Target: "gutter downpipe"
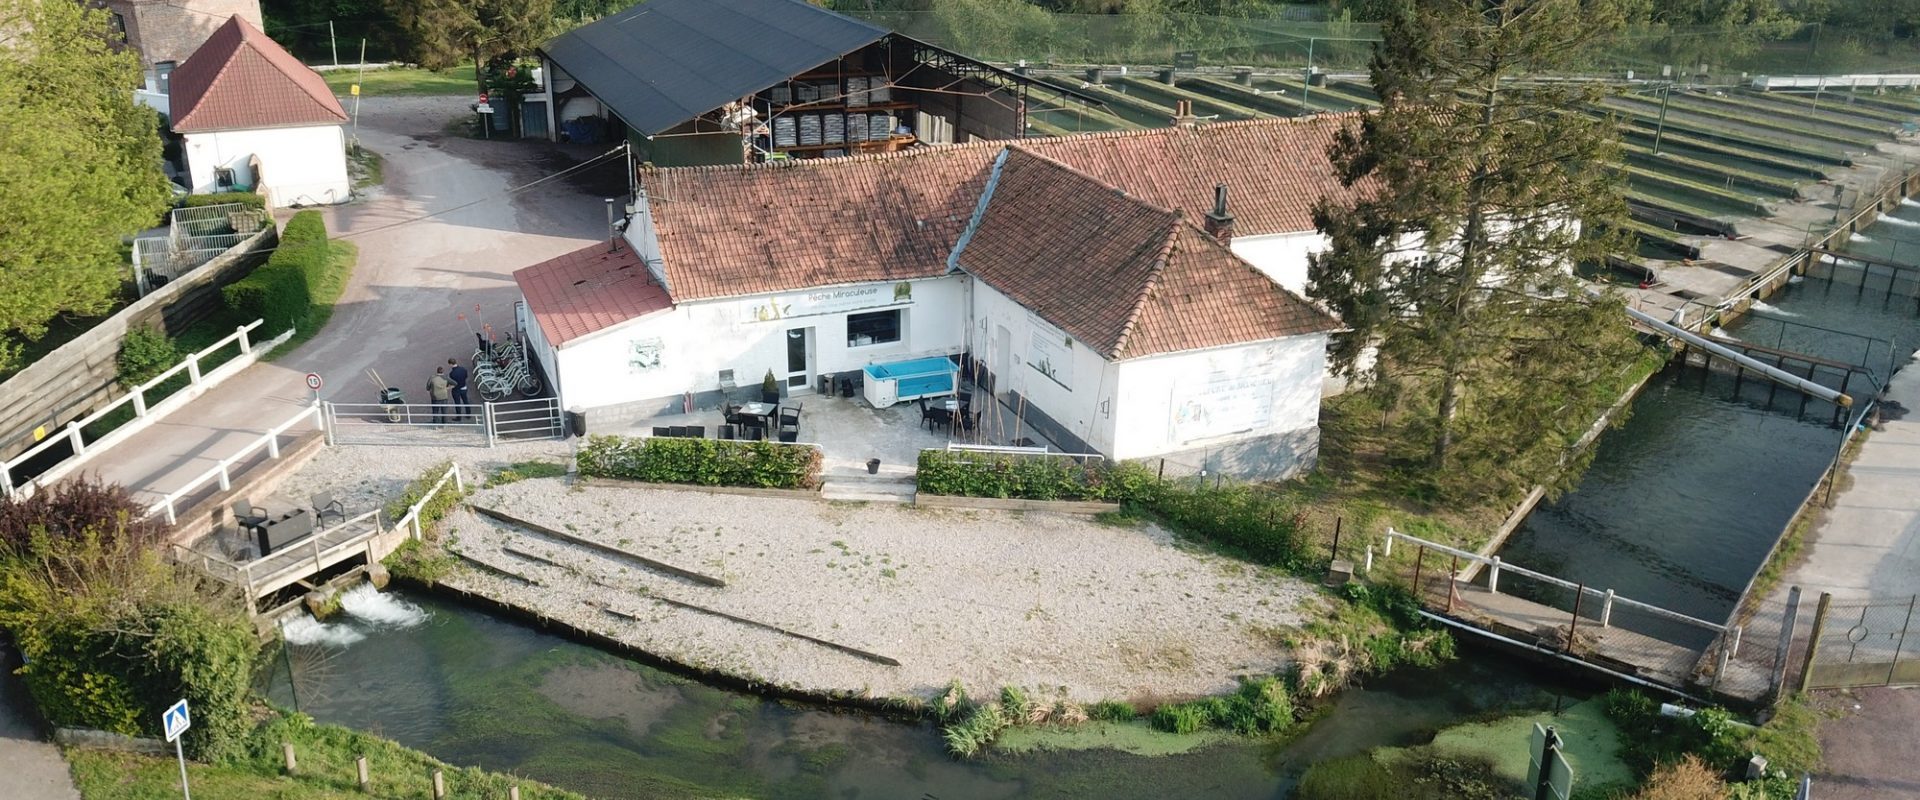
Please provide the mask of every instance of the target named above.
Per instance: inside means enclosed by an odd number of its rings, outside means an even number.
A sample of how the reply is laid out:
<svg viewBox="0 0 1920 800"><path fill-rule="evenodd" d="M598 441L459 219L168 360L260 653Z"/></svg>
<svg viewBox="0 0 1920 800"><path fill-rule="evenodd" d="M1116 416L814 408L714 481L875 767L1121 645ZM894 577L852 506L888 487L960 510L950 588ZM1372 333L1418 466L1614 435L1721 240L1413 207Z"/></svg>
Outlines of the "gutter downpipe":
<svg viewBox="0 0 1920 800"><path fill-rule="evenodd" d="M1855 401L1851 396L1764 363L1709 339L1662 321L1653 316L1632 307L1625 307L1626 313L1634 319L1663 334L1739 364L1743 368L1760 373L1777 382L1794 388L1820 399L1850 408Z"/></svg>

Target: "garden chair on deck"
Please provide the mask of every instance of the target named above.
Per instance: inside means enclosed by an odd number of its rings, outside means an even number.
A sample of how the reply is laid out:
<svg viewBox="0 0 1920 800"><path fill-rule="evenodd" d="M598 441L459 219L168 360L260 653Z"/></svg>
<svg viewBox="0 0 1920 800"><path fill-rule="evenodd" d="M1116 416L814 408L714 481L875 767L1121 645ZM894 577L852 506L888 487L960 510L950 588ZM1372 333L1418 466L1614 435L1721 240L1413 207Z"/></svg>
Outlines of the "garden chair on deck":
<svg viewBox="0 0 1920 800"><path fill-rule="evenodd" d="M344 509L344 504L334 496L332 492L328 491L310 495L310 503L316 519L323 528L328 517L335 517L344 524L347 516Z"/></svg>

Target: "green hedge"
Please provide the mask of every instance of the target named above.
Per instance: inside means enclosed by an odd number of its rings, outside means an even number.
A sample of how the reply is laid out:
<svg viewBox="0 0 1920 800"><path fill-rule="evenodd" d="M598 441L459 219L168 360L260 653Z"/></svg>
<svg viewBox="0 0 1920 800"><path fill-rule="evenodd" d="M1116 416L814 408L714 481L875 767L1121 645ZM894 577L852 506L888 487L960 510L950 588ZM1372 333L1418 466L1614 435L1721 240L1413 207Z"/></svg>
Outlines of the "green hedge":
<svg viewBox="0 0 1920 800"><path fill-rule="evenodd" d="M288 328L305 329L311 317L315 292L327 269L329 250L325 223L317 210L304 210L294 215L288 222L267 262L242 279L222 288L222 297L228 308L247 318L264 318L266 335L277 335Z"/></svg>
<svg viewBox="0 0 1920 800"><path fill-rule="evenodd" d="M1139 463L1094 461L1082 465L1067 457L1043 457L972 451L922 450L916 474L917 490L930 494L953 496L1132 503L1149 502L1159 489L1159 480Z"/></svg>
<svg viewBox="0 0 1920 800"><path fill-rule="evenodd" d="M816 447L760 441L739 441L660 437L640 438L600 435L591 437L578 454L579 471L582 476L666 483L789 489L810 489L818 486L822 455Z"/></svg>
<svg viewBox="0 0 1920 800"><path fill-rule="evenodd" d="M250 192L222 192L218 193L189 195L178 204L182 208L193 208L236 203L245 204L257 209L264 209L264 196Z"/></svg>
<svg viewBox="0 0 1920 800"><path fill-rule="evenodd" d="M1209 541L1253 561L1278 566L1295 566L1302 550L1300 514L1292 502L1281 494L1255 486L1232 484L1212 487L1160 479L1144 465L1134 462L1097 461L1082 465L1067 458L970 451L923 450L920 456L916 480L918 490L929 494L972 497L1114 502L1157 515L1176 531Z"/></svg>

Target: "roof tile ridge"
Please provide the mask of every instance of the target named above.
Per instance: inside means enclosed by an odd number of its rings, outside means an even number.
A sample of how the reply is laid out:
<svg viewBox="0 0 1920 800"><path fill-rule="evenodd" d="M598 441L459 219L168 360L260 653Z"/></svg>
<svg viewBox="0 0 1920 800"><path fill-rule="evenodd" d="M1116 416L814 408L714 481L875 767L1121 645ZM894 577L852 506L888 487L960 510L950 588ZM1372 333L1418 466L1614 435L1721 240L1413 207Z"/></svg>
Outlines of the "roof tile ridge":
<svg viewBox="0 0 1920 800"><path fill-rule="evenodd" d="M1168 218L1164 240L1145 281L1134 299L1125 322L1109 354L1109 360L1116 360L1125 352L1136 327L1144 313L1149 298L1153 296L1177 248L1178 235L1184 221L1184 214L1177 210L1167 210Z"/></svg>
<svg viewBox="0 0 1920 800"><path fill-rule="evenodd" d="M1017 142L1005 146L1010 150L1037 159L1053 168L1061 170L1098 186L1111 190L1123 199L1138 207L1160 214L1178 214L1178 210L1157 205L1116 185L1103 180L1067 163L1038 152L1026 149Z"/></svg>
<svg viewBox="0 0 1920 800"><path fill-rule="evenodd" d="M642 165L644 170L656 172L672 172L676 174L704 174L789 169L831 169L841 165L857 163L877 163L923 157L934 157L949 153L974 150L984 151L1000 149L1008 144L1003 140L976 140L971 142L920 147L880 153L862 153L826 158L790 159L751 163L692 165L665 167Z"/></svg>

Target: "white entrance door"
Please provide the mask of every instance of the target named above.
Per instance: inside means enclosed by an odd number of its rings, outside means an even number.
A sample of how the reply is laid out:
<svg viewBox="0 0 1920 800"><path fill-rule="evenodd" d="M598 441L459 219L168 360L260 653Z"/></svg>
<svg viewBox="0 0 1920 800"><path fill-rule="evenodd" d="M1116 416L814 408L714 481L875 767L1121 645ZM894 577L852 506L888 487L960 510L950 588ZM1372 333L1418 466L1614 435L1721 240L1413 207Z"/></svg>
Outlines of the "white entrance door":
<svg viewBox="0 0 1920 800"><path fill-rule="evenodd" d="M811 391L814 359L813 347L814 329L810 327L786 330L786 382L789 394L803 394Z"/></svg>

